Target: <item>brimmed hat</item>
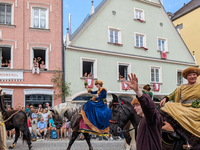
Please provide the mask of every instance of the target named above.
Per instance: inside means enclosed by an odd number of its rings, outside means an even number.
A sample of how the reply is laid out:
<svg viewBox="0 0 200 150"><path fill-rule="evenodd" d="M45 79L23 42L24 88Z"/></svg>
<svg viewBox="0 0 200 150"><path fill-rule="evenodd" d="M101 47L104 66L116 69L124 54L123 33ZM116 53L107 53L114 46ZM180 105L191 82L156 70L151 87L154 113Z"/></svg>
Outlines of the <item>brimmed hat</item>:
<svg viewBox="0 0 200 150"><path fill-rule="evenodd" d="M200 69L196 67L190 67L188 68L184 70L183 69L182 75L186 80L188 75L188 74L192 73L196 73L198 77L200 74Z"/></svg>
<svg viewBox="0 0 200 150"><path fill-rule="evenodd" d="M134 98L131 103L132 107L133 106L136 104L140 104L137 98Z"/></svg>
<svg viewBox="0 0 200 150"><path fill-rule="evenodd" d="M49 105L49 103L46 103L46 105Z"/></svg>
<svg viewBox="0 0 200 150"><path fill-rule="evenodd" d="M99 80L96 80L95 82L95 86L96 84L100 84L103 85L103 81Z"/></svg>
<svg viewBox="0 0 200 150"><path fill-rule="evenodd" d="M30 108L34 107L33 108L35 107L32 105L31 104Z"/></svg>

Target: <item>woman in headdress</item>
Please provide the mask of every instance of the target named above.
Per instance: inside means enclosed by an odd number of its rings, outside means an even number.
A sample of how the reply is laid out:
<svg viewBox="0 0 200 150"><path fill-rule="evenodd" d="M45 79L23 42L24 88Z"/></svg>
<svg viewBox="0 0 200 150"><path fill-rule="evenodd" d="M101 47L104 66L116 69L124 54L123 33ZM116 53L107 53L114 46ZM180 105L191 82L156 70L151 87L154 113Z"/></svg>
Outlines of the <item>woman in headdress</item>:
<svg viewBox="0 0 200 150"><path fill-rule="evenodd" d="M170 131L170 124L174 129L175 131L187 140L190 144L198 149L200 149L200 116L199 118L200 112L200 104L196 105L198 103L200 103L200 83L196 82L197 78L200 74L200 69L196 67L189 67L182 72L182 76L186 79L188 80L188 84L183 84L180 86L172 93L163 99L160 103L160 105L164 105L164 106L161 110L161 114L166 122L166 124L167 125L163 126L163 129L167 130L169 129ZM174 101L174 103L165 103L168 101Z"/></svg>
<svg viewBox="0 0 200 150"><path fill-rule="evenodd" d="M90 89L89 89L86 87L88 89L88 93L94 94L98 94L98 97L94 97L84 105L81 111L81 112L83 119L88 126L94 131L98 133L108 133L109 131L109 121L111 117L111 108L110 110L107 106L106 96L107 98L107 89L105 88L103 88L103 83L101 80L97 80L96 79L95 84L98 89L97 91L93 91Z"/></svg>

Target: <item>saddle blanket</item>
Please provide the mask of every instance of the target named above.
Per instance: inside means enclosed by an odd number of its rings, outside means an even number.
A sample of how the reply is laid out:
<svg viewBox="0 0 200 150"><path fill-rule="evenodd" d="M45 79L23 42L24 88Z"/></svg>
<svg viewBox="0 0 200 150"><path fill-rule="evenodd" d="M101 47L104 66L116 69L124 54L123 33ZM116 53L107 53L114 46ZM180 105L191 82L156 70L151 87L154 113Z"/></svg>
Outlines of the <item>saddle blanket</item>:
<svg viewBox="0 0 200 150"><path fill-rule="evenodd" d="M93 134L99 134L99 133L92 131L92 129L87 125L83 119L83 117L80 121L79 125L79 129L78 132L86 133Z"/></svg>

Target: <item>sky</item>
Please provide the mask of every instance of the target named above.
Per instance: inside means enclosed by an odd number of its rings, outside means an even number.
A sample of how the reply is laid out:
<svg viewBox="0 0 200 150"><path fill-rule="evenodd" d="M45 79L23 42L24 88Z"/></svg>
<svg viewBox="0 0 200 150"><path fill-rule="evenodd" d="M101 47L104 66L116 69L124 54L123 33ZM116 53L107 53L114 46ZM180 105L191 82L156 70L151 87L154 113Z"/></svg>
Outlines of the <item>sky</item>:
<svg viewBox="0 0 200 150"><path fill-rule="evenodd" d="M89 13L90 15L92 3L90 2L93 0L63 0L63 31L64 39L65 39L67 31L66 29L68 28L68 14L71 13L71 27L72 33L76 30L87 16ZM163 4L166 11L167 12L171 12L173 13L180 9L183 5L184 3L186 4L192 0L163 0ZM94 0L94 7L96 8L102 0Z"/></svg>

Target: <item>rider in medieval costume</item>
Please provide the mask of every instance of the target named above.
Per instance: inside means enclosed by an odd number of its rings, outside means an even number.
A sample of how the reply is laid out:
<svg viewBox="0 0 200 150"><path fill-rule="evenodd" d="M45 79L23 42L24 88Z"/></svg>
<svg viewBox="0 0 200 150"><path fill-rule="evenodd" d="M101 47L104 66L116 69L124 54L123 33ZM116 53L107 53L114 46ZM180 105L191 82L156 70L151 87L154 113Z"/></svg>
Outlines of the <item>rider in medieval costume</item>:
<svg viewBox="0 0 200 150"><path fill-rule="evenodd" d="M7 150L6 141L6 133L5 124L3 122L3 115L1 115L5 112L4 97L2 93L1 95L2 89L0 86L0 150Z"/></svg>
<svg viewBox="0 0 200 150"><path fill-rule="evenodd" d="M160 104L161 105L165 104L165 105L161 110L161 114L164 118L164 120L168 122L174 129L174 130L187 140L192 146L197 148L200 149L200 108L196 108L192 106L193 102L200 99L200 83L196 82L197 78L200 74L200 69L195 67L189 67L182 72L182 76L186 79L188 80L188 84L183 84L180 86L172 93L168 96L163 99ZM174 103L164 103L168 101L174 101Z"/></svg>
<svg viewBox="0 0 200 150"><path fill-rule="evenodd" d="M98 89L97 91L93 91L90 89L88 89L88 93L94 94L98 94L98 97L95 97L91 98L91 100L86 103L81 110L81 112L83 119L88 126L95 132L102 134L103 133L108 133L109 131L109 121L111 118L111 109L108 108L106 103L107 91L106 89L101 86L103 86L103 82L101 80L97 80L96 79L95 84Z"/></svg>

